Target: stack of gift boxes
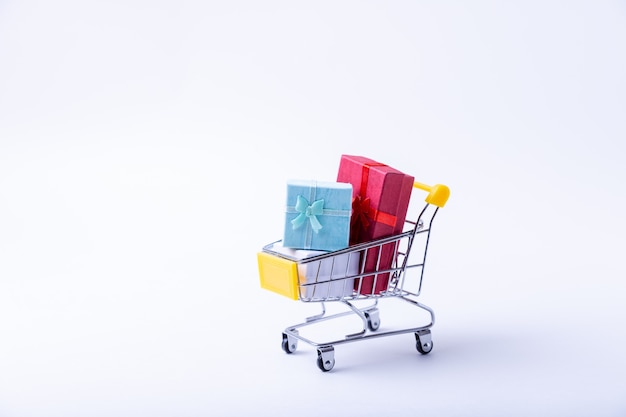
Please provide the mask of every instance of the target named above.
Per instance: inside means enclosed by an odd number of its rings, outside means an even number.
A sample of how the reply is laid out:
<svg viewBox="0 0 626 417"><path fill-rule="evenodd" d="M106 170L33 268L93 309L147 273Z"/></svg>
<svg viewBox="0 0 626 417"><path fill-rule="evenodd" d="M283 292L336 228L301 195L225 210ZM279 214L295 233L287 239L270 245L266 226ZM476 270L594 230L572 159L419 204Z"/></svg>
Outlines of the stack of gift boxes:
<svg viewBox="0 0 626 417"><path fill-rule="evenodd" d="M289 259L301 260L311 257L348 248L354 245L402 233L414 181L413 177L389 166L363 156L341 155L336 182L289 180L287 184L287 192L283 240L273 245L271 251L286 255ZM314 262L293 263L289 268L296 268L301 284L314 282L318 284L302 287L303 293L292 287L287 295L282 289L277 291L276 277L270 276L278 271L276 260L268 253L259 253L259 269L262 287L294 298L339 298L360 294L367 295L380 293L386 290L390 273L373 274L391 267L395 256L394 242L379 247L370 248L360 256L348 251ZM344 279L358 274L364 274L361 279Z"/></svg>

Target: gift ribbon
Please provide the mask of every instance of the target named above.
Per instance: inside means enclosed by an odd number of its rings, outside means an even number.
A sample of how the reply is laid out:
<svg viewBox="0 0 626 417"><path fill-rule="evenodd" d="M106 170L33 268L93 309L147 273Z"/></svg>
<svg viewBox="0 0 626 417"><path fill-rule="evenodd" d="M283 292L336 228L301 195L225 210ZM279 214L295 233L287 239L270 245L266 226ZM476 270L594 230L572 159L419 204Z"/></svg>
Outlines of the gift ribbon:
<svg viewBox="0 0 626 417"><path fill-rule="evenodd" d="M367 216L369 212L370 208L370 198L362 198L359 194L352 199L352 209L351 226L354 226L357 222L362 225L365 229L369 226L369 220Z"/></svg>
<svg viewBox="0 0 626 417"><path fill-rule="evenodd" d="M376 162L370 163L372 164L364 163L363 165L361 179L361 183L359 191L360 195L364 195L366 192L368 184L370 167L381 166L388 166L385 164L380 163Z"/></svg>
<svg viewBox="0 0 626 417"><path fill-rule="evenodd" d="M311 205L308 200L302 196L298 194L295 208L296 212L301 213L291 221L294 230L303 226L308 221L310 222L312 230L317 234L323 227L317 218L318 215L324 215L324 199L315 200Z"/></svg>
<svg viewBox="0 0 626 417"><path fill-rule="evenodd" d="M397 221L397 216L374 209L371 207L369 198L362 198L360 195L353 198L352 203L353 212L352 213L351 224L359 223L366 230L370 224L370 219L375 222L382 223L395 228Z"/></svg>
<svg viewBox="0 0 626 417"><path fill-rule="evenodd" d="M354 238L358 241L359 232L368 228L371 220L378 223L382 223L395 228L397 221L397 216L377 210L371 207L371 202L369 197L361 197L366 194L368 184L370 168L376 166L388 166L385 164L375 162L370 164L364 163L363 166L359 194L353 198L352 205L353 211L351 221L352 230L356 232Z"/></svg>

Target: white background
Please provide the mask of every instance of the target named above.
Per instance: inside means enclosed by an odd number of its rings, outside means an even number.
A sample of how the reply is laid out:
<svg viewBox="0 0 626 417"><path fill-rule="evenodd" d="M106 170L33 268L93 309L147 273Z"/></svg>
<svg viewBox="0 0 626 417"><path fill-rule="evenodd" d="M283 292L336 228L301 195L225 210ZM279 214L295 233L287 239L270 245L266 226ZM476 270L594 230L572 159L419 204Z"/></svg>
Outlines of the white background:
<svg viewBox="0 0 626 417"><path fill-rule="evenodd" d="M626 414L625 301L626 289L624 199L626 119L626 3L622 1L241 1L4 1L0 1L0 417L320 415L537 416L622 416ZM453 194L435 222L421 299L437 312L431 355L418 355L411 334L337 346L333 372L319 372L313 349L303 343L292 356L280 350L280 332L320 307L289 300L259 288L255 253L265 244L281 237L284 184L288 178L334 180L341 153L369 156L413 175L422 182L448 184ZM382 327L390 324L381 305Z"/></svg>

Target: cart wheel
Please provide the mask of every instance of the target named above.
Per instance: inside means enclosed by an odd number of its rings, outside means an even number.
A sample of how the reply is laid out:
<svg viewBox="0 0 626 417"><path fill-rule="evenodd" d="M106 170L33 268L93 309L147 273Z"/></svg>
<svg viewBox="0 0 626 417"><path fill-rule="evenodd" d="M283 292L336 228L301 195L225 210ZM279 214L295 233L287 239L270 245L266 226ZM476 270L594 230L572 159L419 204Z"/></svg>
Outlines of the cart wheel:
<svg viewBox="0 0 626 417"><path fill-rule="evenodd" d="M327 346L325 347L320 347L317 352L318 352L317 363L318 367L324 372L330 371L334 367L335 363L334 354L334 348L331 346Z"/></svg>
<svg viewBox="0 0 626 417"><path fill-rule="evenodd" d="M431 338L431 334L429 330L423 330L415 333L416 343L416 349L422 354L427 354L432 351L433 345Z"/></svg>
<svg viewBox="0 0 626 417"><path fill-rule="evenodd" d="M374 309L367 311L364 313L367 320L368 327L371 331L375 331L379 329L380 325L379 310L377 309Z"/></svg>
<svg viewBox="0 0 626 417"><path fill-rule="evenodd" d="M286 353L290 354L296 351L297 347L297 342L298 340L296 338L290 337L285 333L283 333L282 336L282 348Z"/></svg>

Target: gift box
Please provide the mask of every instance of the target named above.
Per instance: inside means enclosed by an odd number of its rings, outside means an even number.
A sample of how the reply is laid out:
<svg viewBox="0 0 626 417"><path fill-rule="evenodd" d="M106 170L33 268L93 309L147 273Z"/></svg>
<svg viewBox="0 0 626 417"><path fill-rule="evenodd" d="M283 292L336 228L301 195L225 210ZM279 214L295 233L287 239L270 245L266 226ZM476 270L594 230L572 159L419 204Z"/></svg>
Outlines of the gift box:
<svg viewBox="0 0 626 417"><path fill-rule="evenodd" d="M300 298L307 301L338 299L353 296L354 276L359 273L360 258L358 253L343 253L326 257L316 260L311 258L330 253L326 251L302 250L286 248L278 241L259 254L259 269L262 287L295 299Z"/></svg>
<svg viewBox="0 0 626 417"><path fill-rule="evenodd" d="M287 196L283 242L284 247L295 249L305 249L331 251L347 248L349 244L352 194L352 185L345 182L328 182L322 181L288 180L287 185Z"/></svg>
<svg viewBox="0 0 626 417"><path fill-rule="evenodd" d="M342 155L337 176L337 181L350 183L353 188L352 212L349 244L353 244L367 242L402 233L414 181L413 177L387 165L362 156ZM364 272L369 272L391 268L396 255L395 244L391 243L383 246L380 251L376 248L369 249L364 257ZM361 294L378 294L387 288L390 273L385 273L364 277L354 284Z"/></svg>

